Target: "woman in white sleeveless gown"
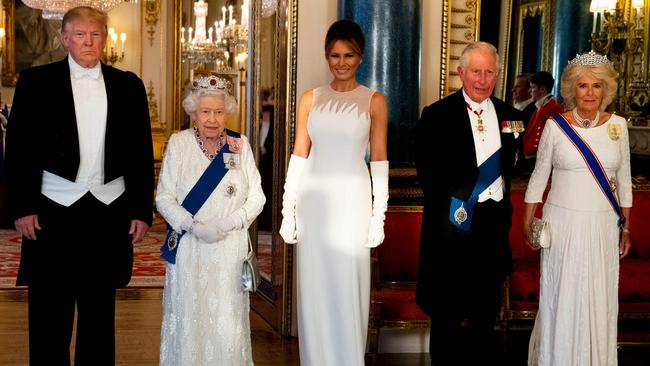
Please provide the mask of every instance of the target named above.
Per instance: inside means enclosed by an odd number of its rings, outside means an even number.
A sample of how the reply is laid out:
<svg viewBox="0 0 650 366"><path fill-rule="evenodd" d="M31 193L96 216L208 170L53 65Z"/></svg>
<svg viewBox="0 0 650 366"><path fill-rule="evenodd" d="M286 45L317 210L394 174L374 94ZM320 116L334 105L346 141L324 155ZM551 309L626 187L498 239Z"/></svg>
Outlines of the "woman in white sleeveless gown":
<svg viewBox="0 0 650 366"><path fill-rule="evenodd" d="M526 210L523 220L527 243L532 240L531 224L537 203L541 201L549 176L552 170L552 183L543 211L543 219L549 223L552 244L541 252L541 278L539 309L530 342L528 365L535 366L617 366L618 280L619 260L627 255L630 249L629 221L632 198L628 133L625 118L603 112L616 93L616 74L607 59L597 54L584 54L577 57L565 68L562 78L562 93L567 109L574 109L560 115L591 149L600 162L610 182L611 188L620 205L623 216L627 218L619 237L618 215L603 193L579 152L555 121L549 119L546 123L540 142L535 169L531 177L525 196Z"/></svg>
<svg viewBox="0 0 650 366"><path fill-rule="evenodd" d="M388 165L386 148L387 128L387 108L384 95L357 83L355 73L361 61L364 43L362 32L356 23L341 19L329 28L325 44L326 58L334 78L330 84L306 92L300 99L294 151L289 163L283 200L283 220L280 232L286 243L297 243L298 322L301 365L351 366L364 364L368 318L370 286L370 248L375 247L383 241L383 224L388 196ZM366 150L370 143L371 175L365 160Z"/></svg>

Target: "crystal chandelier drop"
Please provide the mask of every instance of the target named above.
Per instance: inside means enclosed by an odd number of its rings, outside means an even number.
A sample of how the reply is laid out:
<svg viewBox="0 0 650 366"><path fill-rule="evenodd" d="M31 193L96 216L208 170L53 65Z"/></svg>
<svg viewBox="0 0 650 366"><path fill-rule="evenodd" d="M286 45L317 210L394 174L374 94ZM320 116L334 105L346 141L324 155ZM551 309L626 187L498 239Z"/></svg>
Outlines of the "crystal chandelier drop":
<svg viewBox="0 0 650 366"><path fill-rule="evenodd" d="M234 17L234 7L231 5L227 7L222 6L221 19L214 22L214 27L209 27L206 31L206 20L208 12L208 4L203 0L198 0L194 4L195 27L181 28L182 61L196 64L215 63L217 70L221 71L230 70L234 67L239 69L243 67L248 55L248 19L249 9L248 0L244 0L241 10L241 17L239 25Z"/></svg>
<svg viewBox="0 0 650 366"><path fill-rule="evenodd" d="M126 0L23 0L23 3L29 7L42 10L42 16L46 19L56 19L61 20L66 12L73 7L82 6L88 6L107 12L120 3Z"/></svg>
<svg viewBox="0 0 650 366"><path fill-rule="evenodd" d="M277 8L277 1L279 0L262 0L261 16L265 18L271 16L276 12Z"/></svg>

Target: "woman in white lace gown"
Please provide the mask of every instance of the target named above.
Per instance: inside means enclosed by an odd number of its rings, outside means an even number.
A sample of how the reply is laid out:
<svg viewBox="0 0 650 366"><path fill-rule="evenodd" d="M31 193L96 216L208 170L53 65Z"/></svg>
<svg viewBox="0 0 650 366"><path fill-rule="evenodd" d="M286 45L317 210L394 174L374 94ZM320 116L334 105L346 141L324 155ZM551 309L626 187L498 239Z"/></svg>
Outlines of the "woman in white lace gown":
<svg viewBox="0 0 650 366"><path fill-rule="evenodd" d="M249 296L242 288L241 276L243 261L248 251L247 229L262 209L265 199L251 149L246 137L236 138L225 132L224 119L226 112L233 112L236 107L234 99L228 94L225 80L212 76L195 78L192 92L183 102L185 110L195 122L196 127L172 135L169 140L159 178L156 199L157 209L175 232L184 234L178 243L175 264L167 263L163 303L163 321L161 333L160 365L181 366L195 366L206 365L233 366L252 365L249 317ZM181 205L213 159L222 159L214 164L226 164L227 172L194 216ZM224 147L223 157L217 153Z"/></svg>
<svg viewBox="0 0 650 366"><path fill-rule="evenodd" d="M387 128L387 108L384 95L357 83L355 73L361 61L364 43L363 35L358 25L352 21L340 20L331 25L326 37L325 55L334 79L329 84L306 92L299 102L295 147L289 163L283 200L283 221L279 232L287 243L297 243L298 325L301 365L351 366L364 364L368 318L370 286L370 248L379 245L383 240L383 224L388 196L388 165L386 148ZM370 143L370 175L364 158Z"/></svg>
<svg viewBox="0 0 650 366"><path fill-rule="evenodd" d="M531 224L537 203L541 202L549 176L552 172L551 188L543 208L543 219L549 223L551 234L551 246L541 251L541 283L539 309L530 343L528 364L543 366L617 366L618 275L620 259L626 256L630 250L629 221L632 199L628 134L625 119L603 111L613 98L617 89L616 74L608 60L600 55L590 53L577 56L564 70L561 83L561 93L568 111L560 115L589 146L600 162L621 208L622 215L627 219L619 233L618 224L619 216L605 196L576 148L555 121L549 118L542 134L535 169L531 177L525 197L526 208L523 220L527 243L532 241Z"/></svg>

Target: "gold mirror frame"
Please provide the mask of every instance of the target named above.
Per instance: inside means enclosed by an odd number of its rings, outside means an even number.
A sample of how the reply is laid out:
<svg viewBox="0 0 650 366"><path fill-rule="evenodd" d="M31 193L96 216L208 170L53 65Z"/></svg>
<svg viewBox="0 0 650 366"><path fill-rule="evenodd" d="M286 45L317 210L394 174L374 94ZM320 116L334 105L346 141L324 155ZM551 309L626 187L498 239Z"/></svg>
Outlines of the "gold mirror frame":
<svg viewBox="0 0 650 366"><path fill-rule="evenodd" d="M274 121L274 143L272 177L272 197L266 197L273 202L271 216L272 226L272 265L271 282L263 278L259 291L251 297L251 307L283 335L291 335L293 300L292 295L294 246L285 245L278 232L281 219L281 200L284 177L294 138L296 106L297 32L298 0L278 0L278 6L276 11L275 92ZM250 111L251 146L259 146L259 141L261 102L261 63L259 59L261 52L261 0L254 0L252 12L251 67L249 74L251 102ZM257 223L251 231L255 249L257 246ZM260 154L255 149L257 162Z"/></svg>
<svg viewBox="0 0 650 366"><path fill-rule="evenodd" d="M3 17L1 26L5 28L5 36L2 42L2 85L6 87L14 87L16 84L18 76L15 69L15 41L14 18L14 7L15 1L11 0L2 0L2 11Z"/></svg>
<svg viewBox="0 0 650 366"><path fill-rule="evenodd" d="M516 69L512 76L522 73L523 66L523 44L522 33L524 20L529 17L540 16L541 20L542 43L540 58L541 56L540 70L550 71L552 64L552 43L553 39L552 30L553 26L552 22L550 5L548 0L522 3L519 8L517 24L515 45L516 55Z"/></svg>

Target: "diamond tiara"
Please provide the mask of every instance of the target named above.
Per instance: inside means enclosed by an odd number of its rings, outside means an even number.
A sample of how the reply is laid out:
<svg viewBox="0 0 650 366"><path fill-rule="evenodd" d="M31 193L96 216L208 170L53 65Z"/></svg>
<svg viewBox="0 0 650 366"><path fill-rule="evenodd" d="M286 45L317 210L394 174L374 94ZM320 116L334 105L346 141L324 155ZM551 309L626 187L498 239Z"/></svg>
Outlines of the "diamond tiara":
<svg viewBox="0 0 650 366"><path fill-rule="evenodd" d="M192 83L192 90L197 91L201 89L210 90L222 90L230 93L231 86L231 82L223 78L218 77L214 75L208 76L199 76L195 77Z"/></svg>
<svg viewBox="0 0 650 366"><path fill-rule="evenodd" d="M608 60L606 55L600 55L592 50L587 53L581 54L577 54L575 58L569 61L569 65L586 66L594 66L603 64L606 65L612 65L612 61Z"/></svg>

